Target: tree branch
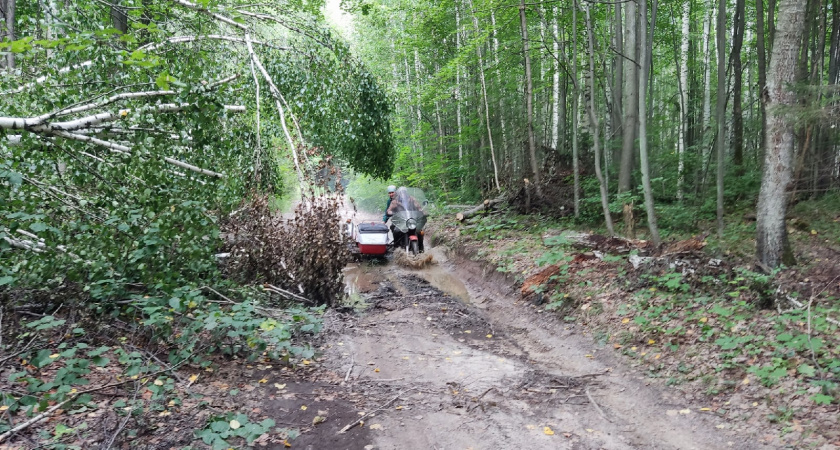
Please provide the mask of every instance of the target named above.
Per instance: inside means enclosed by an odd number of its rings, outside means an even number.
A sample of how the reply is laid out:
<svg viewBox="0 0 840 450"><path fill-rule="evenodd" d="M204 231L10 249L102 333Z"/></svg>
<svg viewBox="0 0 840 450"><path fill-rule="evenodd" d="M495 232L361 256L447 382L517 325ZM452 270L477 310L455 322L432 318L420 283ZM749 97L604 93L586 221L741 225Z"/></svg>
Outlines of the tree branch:
<svg viewBox="0 0 840 450"><path fill-rule="evenodd" d="M207 39L212 40L219 40L238 43L245 43L245 39L234 36L211 34L213 35L202 35L180 36L169 38L161 42L147 44L147 45L139 47L139 50L149 52L154 51L163 46L170 43L184 43ZM259 41L252 41L252 44L266 46L274 49L288 51L293 50L289 47L276 46Z"/></svg>
<svg viewBox="0 0 840 450"><path fill-rule="evenodd" d="M243 30L248 30L247 26L239 23L227 17L217 13L215 13L204 7L195 4L185 0L174 0L174 3L193 10L203 13L207 14L218 20L227 24Z"/></svg>
<svg viewBox="0 0 840 450"><path fill-rule="evenodd" d="M250 57L261 73L269 85L270 91L275 99L275 103L280 116L280 122L292 152L295 166L297 173L300 186L304 186L304 179L302 171L300 167L297 151L291 135L287 127L284 110L281 101L285 103L281 93L264 67L255 53L251 44L250 36L247 33L245 37L247 47Z"/></svg>
<svg viewBox="0 0 840 450"><path fill-rule="evenodd" d="M164 157L164 161L182 168L202 174L219 178L225 178L225 175L220 173L197 167L169 157Z"/></svg>

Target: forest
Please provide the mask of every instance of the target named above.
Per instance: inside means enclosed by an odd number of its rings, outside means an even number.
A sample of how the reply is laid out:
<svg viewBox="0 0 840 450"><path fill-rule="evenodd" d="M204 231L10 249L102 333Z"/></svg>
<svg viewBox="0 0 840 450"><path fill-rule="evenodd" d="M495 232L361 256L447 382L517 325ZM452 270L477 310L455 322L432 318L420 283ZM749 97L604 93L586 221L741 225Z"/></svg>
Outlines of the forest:
<svg viewBox="0 0 840 450"><path fill-rule="evenodd" d="M774 268L782 262L786 246L782 223L787 205L836 192L838 168L831 101L837 80L838 16L831 2L719 2L550 2L535 4L468 3L363 2L353 6L363 11L356 23L358 51L400 98L395 129L398 174L408 181L432 186L446 198L472 193L522 189L527 178L533 189L550 191L540 204L594 222L599 215L607 232L633 237L641 225L647 238L659 244L663 232L697 232L697 221L715 223L711 230L723 235L725 214L739 208L753 209L758 222L759 262ZM573 193L551 191L571 185Z"/></svg>
<svg viewBox="0 0 840 450"><path fill-rule="evenodd" d="M319 448L387 448L390 433L374 439L373 416L409 403L414 385L365 384L378 378L400 381L405 373L380 366L386 350L366 350L357 327L388 323L390 312L413 311L401 324L437 343L428 326L456 338L446 349L499 356L539 347L539 329L578 328L671 386L689 386L696 404L662 418L619 414L632 401L586 373L586 360L560 377L549 359L525 358L521 385L555 391L558 384L593 407L590 419L609 431L621 420L651 420L651 438L641 432L625 444L597 439L582 421L576 431L547 416L533 439L560 434L586 448L659 445L681 449L697 437L666 432L691 412L714 410L717 418L752 425L706 426L725 431L711 447L731 439L749 447L840 445L835 428L840 389L840 283L840 141L836 96L840 73L840 3L834 0L660 0L504 2L499 0L281 0L264 3L229 0L0 0L0 442L18 448L145 448L315 445ZM424 189L429 200L435 267L413 271L393 261L354 261L342 223L382 212L389 184ZM508 440L511 428L558 399L538 400L490 382L481 396L464 396L469 382L436 376L448 405L458 410L481 411L502 435L473 441L457 434L441 442L450 446L532 442L538 448L557 448L555 441ZM475 296L492 282L517 289L483 307L457 301L433 277L442 276ZM760 425L747 414L733 418L729 402L747 405L761 403ZM552 317L550 325L513 307L521 302ZM395 353L420 344L379 336ZM407 433L412 448L430 448L421 430ZM505 279L473 277L474 263ZM652 394L651 409L667 409L668 402ZM501 403L525 405L517 412L494 410ZM324 406L304 414L310 394ZM515 323L535 335L514 339ZM373 278L366 291L352 283Z"/></svg>

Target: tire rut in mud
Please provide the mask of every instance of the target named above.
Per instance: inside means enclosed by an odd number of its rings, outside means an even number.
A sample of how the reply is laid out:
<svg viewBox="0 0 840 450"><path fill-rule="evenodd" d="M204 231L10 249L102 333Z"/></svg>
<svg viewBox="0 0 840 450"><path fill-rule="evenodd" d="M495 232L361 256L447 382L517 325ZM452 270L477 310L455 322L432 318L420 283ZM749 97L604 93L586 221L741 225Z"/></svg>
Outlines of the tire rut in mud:
<svg viewBox="0 0 840 450"><path fill-rule="evenodd" d="M521 375L509 380L507 385L493 386L476 396L454 397L451 402L452 406L470 411L476 408L503 407L506 401L524 402L530 406L550 408L565 404L572 405L587 405L593 392L602 387L597 378L600 374L588 374L580 376L559 376L535 367L527 350L517 343L515 336L508 336L502 328L494 325L483 311L456 298L431 285L427 280L412 274L401 276L398 290L391 281L383 281L378 289L367 297L372 310L394 311L406 308L422 308L430 325L444 331L457 341L471 348L515 361L526 368ZM466 385L454 381L447 383L450 392L461 392ZM513 328L514 335L527 332Z"/></svg>

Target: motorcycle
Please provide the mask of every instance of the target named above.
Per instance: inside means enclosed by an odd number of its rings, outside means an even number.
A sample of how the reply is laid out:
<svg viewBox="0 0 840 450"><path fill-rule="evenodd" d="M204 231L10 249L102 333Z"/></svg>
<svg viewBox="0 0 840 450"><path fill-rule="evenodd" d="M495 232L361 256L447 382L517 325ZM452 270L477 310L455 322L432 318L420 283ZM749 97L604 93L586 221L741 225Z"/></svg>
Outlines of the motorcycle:
<svg viewBox="0 0 840 450"><path fill-rule="evenodd" d="M395 196L388 211L392 225L391 229L394 237L392 245L394 249L400 248L415 256L424 250L422 245L423 231L427 218L424 208L428 203L421 189L400 187Z"/></svg>

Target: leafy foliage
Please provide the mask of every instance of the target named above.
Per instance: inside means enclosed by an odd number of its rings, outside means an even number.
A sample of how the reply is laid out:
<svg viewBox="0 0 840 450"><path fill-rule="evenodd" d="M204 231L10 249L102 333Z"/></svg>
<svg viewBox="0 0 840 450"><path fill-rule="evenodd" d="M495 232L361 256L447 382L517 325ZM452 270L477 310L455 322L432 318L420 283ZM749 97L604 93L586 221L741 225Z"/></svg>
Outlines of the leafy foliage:
<svg viewBox="0 0 840 450"><path fill-rule="evenodd" d="M347 259L336 215L341 196L308 194L293 223L276 222L266 200L269 195L291 197L299 187L292 177L305 183L341 179L320 163L336 155L357 172L383 176L390 173L393 156L388 99L376 81L320 23L319 1L256 5L236 0L209 2L129 0L112 3L104 2L18 2L15 41L0 43L0 50L14 53L15 68L3 67L0 88L0 276L1 369L13 364L12 394L2 396L3 410L17 416L41 413L59 401L71 408L92 410L101 371L118 375L117 391L132 383L151 397L119 402L130 411L125 420L140 423L147 412L163 413L168 402L177 402L175 370L184 365L207 368L213 358L276 358L289 365L314 354L306 339L320 330L323 305L334 303L342 294L342 268ZM235 227L259 234L285 233L282 260L251 258L247 270L219 254L228 247L236 255L246 251L230 232ZM273 424L251 424L239 417L240 426L210 439L211 446L235 436L250 440ZM74 434L103 431L62 425L50 437L59 447ZM252 68L252 62L268 66L267 77ZM279 88L273 93L268 78ZM245 50L251 40L254 53Z"/></svg>

